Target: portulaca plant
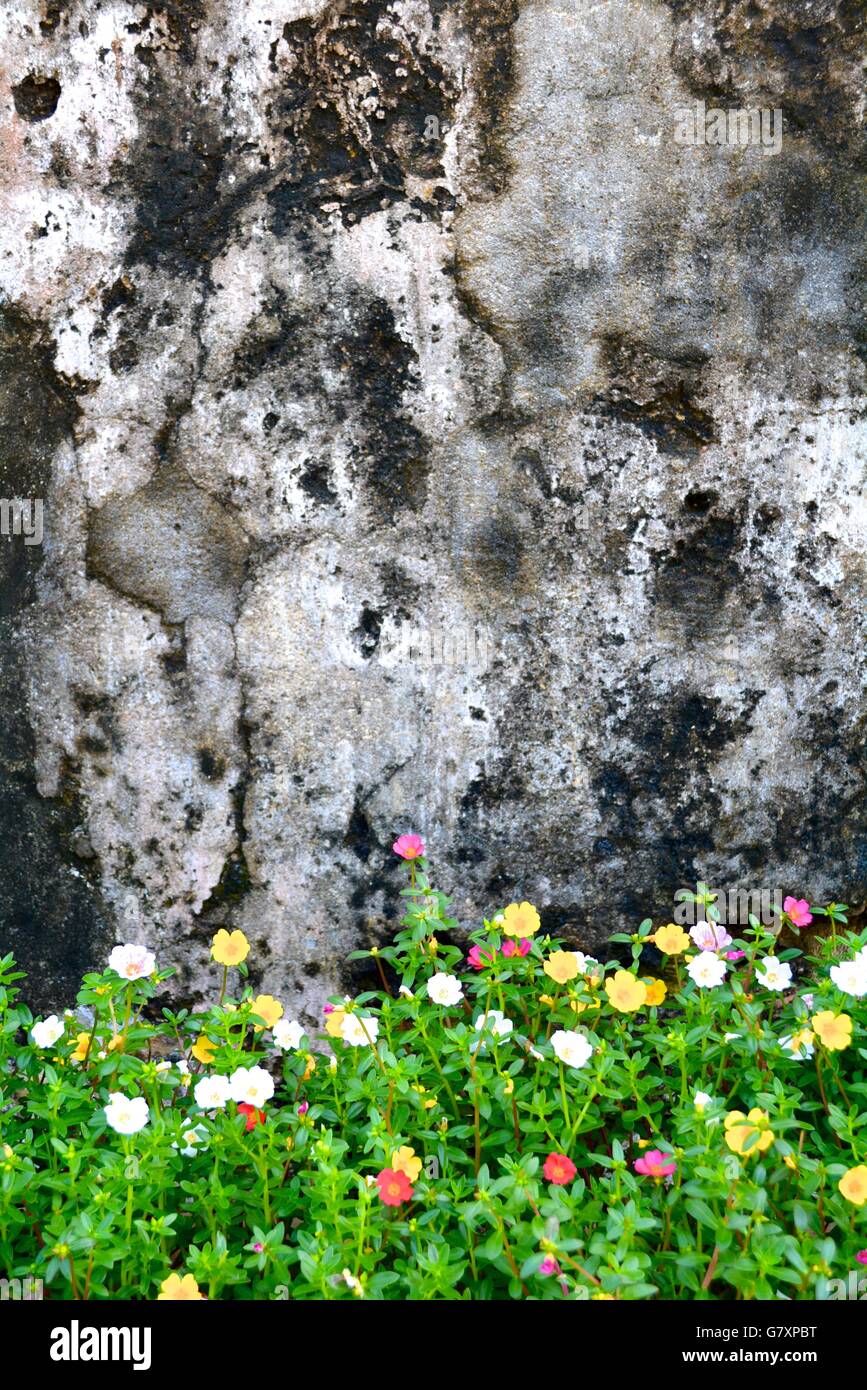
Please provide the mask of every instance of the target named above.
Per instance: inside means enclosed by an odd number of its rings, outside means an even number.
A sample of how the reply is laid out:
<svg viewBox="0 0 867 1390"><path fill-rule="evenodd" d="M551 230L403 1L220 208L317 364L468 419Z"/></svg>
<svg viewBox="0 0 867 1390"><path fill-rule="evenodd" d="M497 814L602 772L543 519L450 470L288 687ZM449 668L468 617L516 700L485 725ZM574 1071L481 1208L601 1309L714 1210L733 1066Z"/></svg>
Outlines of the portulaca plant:
<svg viewBox="0 0 867 1390"><path fill-rule="evenodd" d="M35 1020L21 997L22 978L9 955L0 961L0 1273L42 1280L46 1297L61 1299L635 1299L828 1298L867 1257L867 948L838 903L821 910L790 897L772 933L754 918L740 939L721 926L702 886L707 919L691 929L648 921L612 939L615 957L604 964L549 934L535 905L513 901L463 939L444 895L431 884L421 839L407 833L393 847L407 871L403 917L391 942L352 956L371 970L371 989L324 999L318 1024L287 1017L279 999L250 989L245 934L221 929L212 942L214 1002L197 1010L164 1007L159 996L169 974L140 943L117 945L103 970L86 975L73 1009Z"/></svg>

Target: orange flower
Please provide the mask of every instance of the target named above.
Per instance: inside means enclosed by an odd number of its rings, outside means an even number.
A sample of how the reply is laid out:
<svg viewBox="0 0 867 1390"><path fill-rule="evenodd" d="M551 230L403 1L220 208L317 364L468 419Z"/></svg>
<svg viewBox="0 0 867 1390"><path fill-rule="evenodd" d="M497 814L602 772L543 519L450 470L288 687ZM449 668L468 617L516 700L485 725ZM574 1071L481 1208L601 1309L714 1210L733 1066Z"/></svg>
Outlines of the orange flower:
<svg viewBox="0 0 867 1390"><path fill-rule="evenodd" d="M657 948L664 954L671 955L679 955L690 945L690 939L687 933L678 925L671 923L659 929L647 939L655 944Z"/></svg>
<svg viewBox="0 0 867 1390"><path fill-rule="evenodd" d="M635 1012L646 1004L647 990L645 984L637 979L630 971L619 970L605 980L605 989L612 1007L621 1012Z"/></svg>
<svg viewBox="0 0 867 1390"><path fill-rule="evenodd" d="M200 1291L196 1280L190 1273L180 1276L176 1273L172 1273L161 1283L158 1301L196 1301L203 1300L204 1296Z"/></svg>
<svg viewBox="0 0 867 1390"><path fill-rule="evenodd" d="M646 988L646 1003L649 1007L661 1005L666 997L667 987L663 981L650 977L644 977L642 981Z"/></svg>
<svg viewBox="0 0 867 1390"><path fill-rule="evenodd" d="M852 1043L852 1020L850 1016L844 1013L836 1016L832 1011L826 1010L813 1015L811 1019L813 1030L827 1050L831 1051L844 1050Z"/></svg>
<svg viewBox="0 0 867 1390"><path fill-rule="evenodd" d="M224 929L220 929L212 939L211 953L213 960L226 967L239 965L246 959L250 948L248 940L242 931L236 929L230 933Z"/></svg>
<svg viewBox="0 0 867 1390"><path fill-rule="evenodd" d="M867 1198L867 1165L858 1165L845 1173L838 1183L838 1188L842 1195L850 1202L859 1207L863 1206Z"/></svg>
<svg viewBox="0 0 867 1390"><path fill-rule="evenodd" d="M539 929L541 924L539 914L535 907L526 901L519 904L511 903L504 909L502 929L504 934L509 937L528 938L535 934Z"/></svg>
<svg viewBox="0 0 867 1390"><path fill-rule="evenodd" d="M270 995L258 995L253 1001L251 1007L252 1014L263 1020L265 1027L270 1028L283 1016L284 1010L282 1004ZM262 1025L256 1024L254 1028L256 1032L262 1031Z"/></svg>
<svg viewBox="0 0 867 1390"><path fill-rule="evenodd" d="M70 1056L70 1061L76 1063L83 1063L89 1051L90 1034L86 1033L78 1033L76 1041L76 1048Z"/></svg>

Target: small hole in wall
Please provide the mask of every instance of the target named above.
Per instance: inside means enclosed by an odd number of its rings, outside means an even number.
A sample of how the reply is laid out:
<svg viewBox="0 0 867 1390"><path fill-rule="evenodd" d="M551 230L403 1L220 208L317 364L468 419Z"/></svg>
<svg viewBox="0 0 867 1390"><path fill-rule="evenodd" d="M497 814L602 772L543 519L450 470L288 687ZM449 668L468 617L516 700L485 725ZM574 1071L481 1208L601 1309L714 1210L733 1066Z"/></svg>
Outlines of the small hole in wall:
<svg viewBox="0 0 867 1390"><path fill-rule="evenodd" d="M19 84L12 87L13 99L16 111L21 118L29 122L39 122L52 116L56 110L61 93L61 85L56 78L30 72Z"/></svg>

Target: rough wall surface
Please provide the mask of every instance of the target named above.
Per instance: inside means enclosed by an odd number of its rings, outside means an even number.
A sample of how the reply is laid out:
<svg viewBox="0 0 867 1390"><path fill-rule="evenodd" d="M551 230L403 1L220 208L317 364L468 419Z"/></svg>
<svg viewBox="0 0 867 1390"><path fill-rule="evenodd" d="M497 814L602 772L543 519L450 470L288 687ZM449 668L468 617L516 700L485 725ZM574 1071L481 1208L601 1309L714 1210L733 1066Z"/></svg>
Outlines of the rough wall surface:
<svg viewBox="0 0 867 1390"><path fill-rule="evenodd" d="M311 1012L339 982L346 949L385 938L398 908L392 833L420 830L464 921L522 895L587 946L701 878L862 903L867 892L864 663L866 518L863 413L863 12L856 0L229 0L5 0L0 16L0 92L3 101L0 380L2 496L45 499L43 544L2 536L3 815L0 938L34 974L30 997L55 1004L115 940L146 940L180 968L180 992L196 999L207 941L220 924L248 932L256 981ZM782 143L694 144L676 138L678 111L782 111Z"/></svg>

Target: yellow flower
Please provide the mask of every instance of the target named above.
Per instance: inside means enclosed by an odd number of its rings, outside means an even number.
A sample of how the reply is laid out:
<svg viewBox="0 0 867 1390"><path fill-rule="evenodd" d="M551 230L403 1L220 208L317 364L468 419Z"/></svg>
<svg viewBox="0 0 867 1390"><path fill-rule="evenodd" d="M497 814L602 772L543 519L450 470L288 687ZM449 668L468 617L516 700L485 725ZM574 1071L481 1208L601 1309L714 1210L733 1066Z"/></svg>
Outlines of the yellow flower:
<svg viewBox="0 0 867 1390"><path fill-rule="evenodd" d="M847 1200L859 1207L863 1206L867 1198L867 1167L863 1164L848 1170L838 1182L838 1189Z"/></svg>
<svg viewBox="0 0 867 1390"><path fill-rule="evenodd" d="M199 1287L194 1277L190 1273L182 1276L172 1272L161 1284L157 1301L189 1301L204 1300L204 1295L199 1291Z"/></svg>
<svg viewBox="0 0 867 1390"><path fill-rule="evenodd" d="M416 1182L422 1169L422 1160L416 1156L413 1148L408 1146L401 1146L392 1155L391 1167L395 1171L404 1173L411 1183Z"/></svg>
<svg viewBox="0 0 867 1390"><path fill-rule="evenodd" d="M543 967L544 973L557 983L562 984L576 977L579 973L577 957L574 952L558 950L552 953L545 962Z"/></svg>
<svg viewBox="0 0 867 1390"><path fill-rule="evenodd" d="M650 977L644 977L643 982L646 988L646 1002L647 1006L658 1006L662 1004L666 996L667 990L667 986L663 981Z"/></svg>
<svg viewBox="0 0 867 1390"><path fill-rule="evenodd" d="M519 904L513 903L508 905L504 910L502 927L503 933L507 936L519 938L529 938L539 930L541 924L539 914L534 906L525 901Z"/></svg>
<svg viewBox="0 0 867 1390"><path fill-rule="evenodd" d="M312 1076L316 1069L316 1061L313 1055L309 1053L303 1055L304 1056L306 1063L305 1071L302 1078L302 1081L306 1081Z"/></svg>
<svg viewBox="0 0 867 1390"><path fill-rule="evenodd" d="M588 1002L583 1001L576 998L570 998L570 1009L577 1014L581 1014L588 1009L597 1009L601 1006L599 998L592 999Z"/></svg>
<svg viewBox="0 0 867 1390"><path fill-rule="evenodd" d="M591 1297L591 1301L614 1301L614 1295L606 1292L596 1292Z"/></svg>
<svg viewBox="0 0 867 1390"><path fill-rule="evenodd" d="M107 1051L110 1053L116 1050L124 1050L125 1036L122 1034L115 1034L107 1044Z"/></svg>
<svg viewBox="0 0 867 1390"><path fill-rule="evenodd" d="M741 1111L730 1111L725 1117L725 1141L729 1148L736 1154L748 1156L766 1151L773 1142L775 1136L768 1126L770 1121L767 1112L754 1107L746 1117Z"/></svg>
<svg viewBox="0 0 867 1390"><path fill-rule="evenodd" d="M191 1053L195 1059L205 1065L210 1063L218 1046L205 1035L201 1034L192 1048Z"/></svg>
<svg viewBox="0 0 867 1390"><path fill-rule="evenodd" d="M212 958L218 963L226 967L239 965L246 959L250 948L248 940L242 931L236 929L230 933L224 929L220 929L213 938L211 949Z"/></svg>
<svg viewBox="0 0 867 1390"><path fill-rule="evenodd" d="M282 1004L270 995L258 995L252 1002L251 1010L252 1014L264 1020L264 1027L271 1028L283 1016L284 1010ZM254 1028L256 1032L262 1031L262 1025L256 1024Z"/></svg>
<svg viewBox="0 0 867 1390"><path fill-rule="evenodd" d="M690 945L690 939L687 933L678 925L671 923L659 929L647 938L663 953L667 955L679 955Z"/></svg>
<svg viewBox="0 0 867 1390"><path fill-rule="evenodd" d="M545 994L539 996L539 1002L544 1005L549 1007L553 1007L556 1001L552 996Z"/></svg>
<svg viewBox="0 0 867 1390"><path fill-rule="evenodd" d="M612 1007L622 1012L634 1012L646 1004L647 987L630 972L625 970L619 970L605 981L605 989Z"/></svg>
<svg viewBox="0 0 867 1390"><path fill-rule="evenodd" d="M342 1028L344 1020L346 1016L346 1010L339 1008L334 1008L330 1014L326 1015L325 1026L326 1033L331 1037L338 1038L342 1036Z"/></svg>
<svg viewBox="0 0 867 1390"><path fill-rule="evenodd" d="M70 1056L70 1061L76 1063L82 1063L89 1052L90 1034L86 1033L78 1033L76 1041L76 1048Z"/></svg>
<svg viewBox="0 0 867 1390"><path fill-rule="evenodd" d="M844 1050L852 1043L852 1018L846 1014L835 1015L832 1011L824 1010L812 1016L811 1023L814 1031L824 1046L830 1051Z"/></svg>
<svg viewBox="0 0 867 1390"><path fill-rule="evenodd" d="M793 1154L786 1154L783 1158L784 1164L793 1171L797 1172L797 1162Z"/></svg>

